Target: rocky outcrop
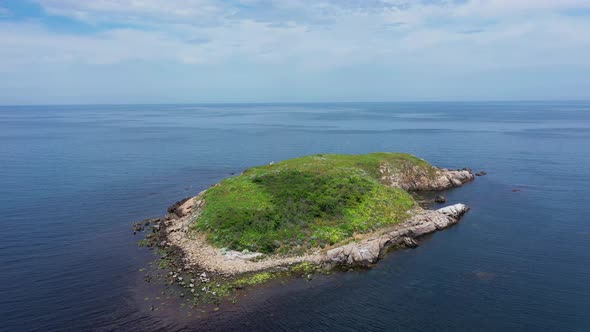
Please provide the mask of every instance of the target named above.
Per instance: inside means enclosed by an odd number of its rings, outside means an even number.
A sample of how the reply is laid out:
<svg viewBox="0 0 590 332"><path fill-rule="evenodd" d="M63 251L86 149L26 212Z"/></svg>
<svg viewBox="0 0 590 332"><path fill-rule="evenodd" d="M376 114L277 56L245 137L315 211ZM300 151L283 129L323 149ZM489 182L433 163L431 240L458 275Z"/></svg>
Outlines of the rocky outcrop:
<svg viewBox="0 0 590 332"><path fill-rule="evenodd" d="M192 198L188 197L176 202L167 208L167 212L170 214L172 214L178 217L182 217L178 215L177 214L177 209L186 202Z"/></svg>
<svg viewBox="0 0 590 332"><path fill-rule="evenodd" d="M391 230L365 240L349 244L329 250L326 254L325 259L330 264L350 266L367 266L376 263L382 256L388 248L395 246L402 246L413 247L417 245L415 239L426 234L441 230L457 223L460 219L469 209L465 204L457 204L433 211L426 211L415 216Z"/></svg>
<svg viewBox="0 0 590 332"><path fill-rule="evenodd" d="M391 187L401 188L405 190L418 191L429 191L442 190L454 187L458 187L475 179L475 176L471 169L451 170L440 168L426 168L410 164L404 165L395 169L385 163L379 166L380 181L384 184Z"/></svg>
<svg viewBox="0 0 590 332"><path fill-rule="evenodd" d="M182 218L183 217L188 215L191 214L194 209L196 205L203 204L203 201L198 199L198 197L192 197L179 206L174 210L174 212L177 216Z"/></svg>

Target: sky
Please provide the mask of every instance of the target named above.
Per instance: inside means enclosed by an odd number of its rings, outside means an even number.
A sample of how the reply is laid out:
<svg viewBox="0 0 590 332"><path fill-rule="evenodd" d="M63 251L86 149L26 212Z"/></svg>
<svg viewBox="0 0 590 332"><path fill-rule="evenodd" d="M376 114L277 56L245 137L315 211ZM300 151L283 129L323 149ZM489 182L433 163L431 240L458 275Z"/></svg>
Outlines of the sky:
<svg viewBox="0 0 590 332"><path fill-rule="evenodd" d="M0 0L0 104L70 104L290 102L522 100L590 99L590 0L217 0Z"/></svg>

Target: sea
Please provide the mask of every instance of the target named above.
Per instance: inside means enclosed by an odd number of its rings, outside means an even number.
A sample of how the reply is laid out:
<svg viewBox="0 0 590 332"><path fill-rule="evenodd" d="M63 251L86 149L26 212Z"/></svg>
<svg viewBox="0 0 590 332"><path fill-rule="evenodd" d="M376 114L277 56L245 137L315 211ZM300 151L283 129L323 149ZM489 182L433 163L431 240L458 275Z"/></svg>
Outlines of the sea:
<svg viewBox="0 0 590 332"><path fill-rule="evenodd" d="M0 106L0 331L477 331L590 331L590 101L525 101L521 102L434 102L257 104ZM375 268L275 282L242 292L237 303L222 303L214 308L192 308L161 294L161 285L145 281L145 272L155 257L154 251L136 245L142 236L132 234L132 222L164 214L167 207L183 197L192 196L227 177L253 166L311 154L330 153L360 154L379 151L408 152L443 168L470 168L488 173L471 183L445 192L449 204L462 202L472 207L460 224L422 239L420 247L389 253Z"/></svg>

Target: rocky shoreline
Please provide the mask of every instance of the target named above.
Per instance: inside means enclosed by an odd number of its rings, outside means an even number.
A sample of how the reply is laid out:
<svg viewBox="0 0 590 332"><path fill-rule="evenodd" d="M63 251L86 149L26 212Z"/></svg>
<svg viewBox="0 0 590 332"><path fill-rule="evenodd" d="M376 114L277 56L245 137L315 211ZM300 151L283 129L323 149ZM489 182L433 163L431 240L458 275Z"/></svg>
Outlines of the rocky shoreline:
<svg viewBox="0 0 590 332"><path fill-rule="evenodd" d="M151 220L155 231L148 237L153 240L150 244L166 249L173 248L182 254L182 263L185 267L196 268L228 276L304 262L323 265L365 266L376 263L386 249L393 246L416 246L415 239L423 235L443 229L457 223L463 214L470 210L466 205L458 204L433 211L418 208L413 211L414 216L403 223L369 234L364 234L354 243L334 248L317 249L301 256L265 256L260 253L240 252L211 246L203 235L191 232L188 227L199 215L201 207L206 203L201 198L205 191L199 195L181 200L169 207L167 216ZM433 191L457 187L474 180L475 174L469 169L453 170L439 169L435 177L429 177L424 174L408 176L397 176L385 175L381 180L389 186L415 191ZM381 174L391 174L386 169L380 168Z"/></svg>
<svg viewBox="0 0 590 332"><path fill-rule="evenodd" d="M417 239L427 234L442 230L458 223L460 219L470 208L463 204L456 204L432 211L425 211L416 215L409 220L391 228L372 235L361 241L352 243L332 249L327 251L323 260L324 264L332 264L350 266L369 266L377 262L389 248L396 247L414 247L418 246Z"/></svg>
<svg viewBox="0 0 590 332"><path fill-rule="evenodd" d="M461 218L469 209L465 204L456 204L435 210L427 210L417 206L410 212L412 216L405 221L367 234L360 234L346 243L324 248L313 248L301 255L264 255L260 253L244 251L242 252L215 247L209 244L204 234L195 233L189 227L199 215L205 203L202 197L206 191L202 191L199 195L181 200L169 207L164 217L147 220L134 225L135 232L150 229L143 244L149 247L155 247L164 253L165 267L169 269L168 280L170 284L177 283L193 292L216 293L205 286L197 290L196 284L207 285L213 279L217 286L226 281L234 281L240 278L268 272L273 273L285 273L302 270L327 271L337 268L369 267L379 261L390 248L409 247L416 247L420 237L449 227L459 222ZM383 176L381 180L386 185L413 191L436 191L457 187L474 180L476 175L469 169L454 170L438 169L435 175L409 173L393 176L388 170L379 168Z"/></svg>

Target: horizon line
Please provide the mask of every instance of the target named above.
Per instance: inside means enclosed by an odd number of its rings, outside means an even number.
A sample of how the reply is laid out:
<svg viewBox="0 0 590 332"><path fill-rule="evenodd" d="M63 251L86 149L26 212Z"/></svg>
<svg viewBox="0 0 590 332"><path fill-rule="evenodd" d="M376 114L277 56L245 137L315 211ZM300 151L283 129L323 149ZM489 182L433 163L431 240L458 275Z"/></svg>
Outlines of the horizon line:
<svg viewBox="0 0 590 332"><path fill-rule="evenodd" d="M122 106L175 105L262 105L317 104L352 104L363 103L367 104L390 103L511 103L534 102L590 102L590 99L580 98L581 99L572 98L570 99L509 99L465 100L425 100L421 101L417 100L381 101L283 101L271 102L267 101L221 102L166 102L144 103L137 103L133 102L127 103L51 103L13 104L0 104L0 107L15 107L38 106Z"/></svg>

